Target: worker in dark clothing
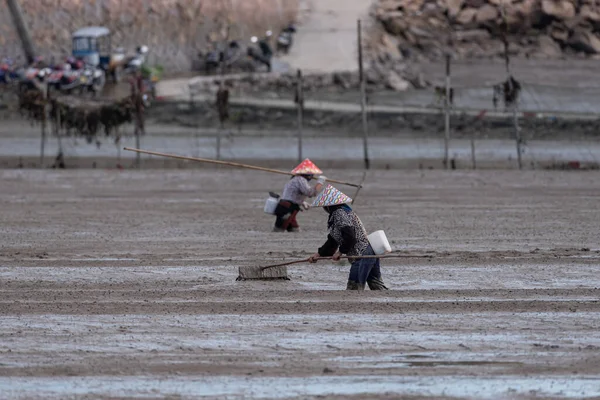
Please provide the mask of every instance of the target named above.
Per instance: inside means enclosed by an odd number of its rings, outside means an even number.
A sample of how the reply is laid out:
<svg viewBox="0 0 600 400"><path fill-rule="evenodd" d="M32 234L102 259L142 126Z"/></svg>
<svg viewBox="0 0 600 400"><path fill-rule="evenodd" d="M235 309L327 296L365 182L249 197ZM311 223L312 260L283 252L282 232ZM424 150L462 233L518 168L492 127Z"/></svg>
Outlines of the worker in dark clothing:
<svg viewBox="0 0 600 400"><path fill-rule="evenodd" d="M367 233L360 219L348 205L353 200L330 185L328 185L313 203L311 207L323 207L329 215L328 224L329 233L327 240L323 246L319 248L317 253L310 257L310 262L317 262L320 257L331 257L335 260L339 260L343 254L350 256L369 256L375 254L368 240ZM346 290L364 290L367 284L371 290L388 290L381 277L380 258L354 259L352 262Z"/></svg>

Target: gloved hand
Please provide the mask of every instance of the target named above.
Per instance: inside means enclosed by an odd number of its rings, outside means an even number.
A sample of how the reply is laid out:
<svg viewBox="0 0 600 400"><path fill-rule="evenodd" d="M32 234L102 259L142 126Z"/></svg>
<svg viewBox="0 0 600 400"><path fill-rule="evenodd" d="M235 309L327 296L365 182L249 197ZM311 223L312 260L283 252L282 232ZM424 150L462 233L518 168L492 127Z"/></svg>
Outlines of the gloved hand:
<svg viewBox="0 0 600 400"><path fill-rule="evenodd" d="M317 182L322 185L326 185L325 184L327 180L327 177L323 175L321 175L318 179L318 181Z"/></svg>
<svg viewBox="0 0 600 400"><path fill-rule="evenodd" d="M301 210L304 211L308 210L310 208L310 204L305 201L303 201L301 205Z"/></svg>

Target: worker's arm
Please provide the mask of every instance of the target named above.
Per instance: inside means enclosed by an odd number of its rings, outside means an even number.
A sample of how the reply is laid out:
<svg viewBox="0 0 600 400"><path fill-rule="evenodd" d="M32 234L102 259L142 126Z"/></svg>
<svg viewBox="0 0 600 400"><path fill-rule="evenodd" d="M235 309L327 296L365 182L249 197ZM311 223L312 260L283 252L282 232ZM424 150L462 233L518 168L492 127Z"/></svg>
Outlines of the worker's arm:
<svg viewBox="0 0 600 400"><path fill-rule="evenodd" d="M326 181L326 177L325 176L321 176L318 180L318 181L314 188L311 187L307 180L303 179L299 189L302 194L309 197L315 197L321 190L323 186Z"/></svg>
<svg viewBox="0 0 600 400"><path fill-rule="evenodd" d="M325 244L318 249L318 254L322 257L326 257L331 256L335 253L338 248L338 244L336 240L330 235L328 235L327 242L326 240Z"/></svg>
<svg viewBox="0 0 600 400"><path fill-rule="evenodd" d="M356 240L355 231L353 226L343 226L340 230L342 238L342 242L339 246L339 250L341 254L346 254L353 249L356 244Z"/></svg>
<svg viewBox="0 0 600 400"><path fill-rule="evenodd" d="M314 263L321 257L327 257L334 256L336 253L338 248L338 244L336 240L330 235L328 235L327 240L324 245L319 248L317 252L309 258L309 262Z"/></svg>

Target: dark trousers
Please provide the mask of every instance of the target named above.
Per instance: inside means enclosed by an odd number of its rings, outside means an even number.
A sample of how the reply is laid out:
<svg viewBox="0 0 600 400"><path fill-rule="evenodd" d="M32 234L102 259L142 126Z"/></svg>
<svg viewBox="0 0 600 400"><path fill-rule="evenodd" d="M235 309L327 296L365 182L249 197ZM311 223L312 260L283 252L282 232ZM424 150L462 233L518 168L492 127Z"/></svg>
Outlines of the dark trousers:
<svg viewBox="0 0 600 400"><path fill-rule="evenodd" d="M300 206L296 204L289 201L284 200L280 200L280 201L276 208L275 212L276 218L275 227L281 229L286 230L290 230L295 229L299 227L296 217L297 213L300 211Z"/></svg>
<svg viewBox="0 0 600 400"><path fill-rule="evenodd" d="M351 265L347 290L364 290L366 283L371 290L387 290L387 288L384 284L381 276L380 259L370 258L366 259L359 259L354 261ZM369 245L362 255L366 256L375 254L371 246Z"/></svg>

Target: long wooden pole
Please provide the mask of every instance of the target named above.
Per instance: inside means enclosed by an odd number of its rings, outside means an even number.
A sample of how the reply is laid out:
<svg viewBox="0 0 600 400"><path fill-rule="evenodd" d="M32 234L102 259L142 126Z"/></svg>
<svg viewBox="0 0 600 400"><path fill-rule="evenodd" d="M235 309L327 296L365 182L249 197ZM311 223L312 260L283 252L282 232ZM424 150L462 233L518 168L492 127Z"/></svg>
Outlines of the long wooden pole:
<svg viewBox="0 0 600 400"><path fill-rule="evenodd" d="M166 157L184 160L194 161L235 167L255 170L285 175L293 175L292 173L284 171L267 168L232 162L209 159L194 157L182 156L164 153L124 147L124 150L145 154ZM328 182L341 184L354 187L361 187L361 185L327 178Z"/></svg>
<svg viewBox="0 0 600 400"><path fill-rule="evenodd" d="M368 147L368 128L367 109L366 90L366 86L364 74L363 61L362 34L361 20L357 20L357 25L358 54L359 78L360 85L361 105L362 122L363 132L363 143L364 157L365 169L370 169L370 163Z"/></svg>
<svg viewBox="0 0 600 400"><path fill-rule="evenodd" d="M430 256L416 256L406 255L391 254L387 255L382 255L360 256L343 256L339 259L379 259L402 258L430 258ZM306 259L298 260L284 263L260 267L261 271L267 269L279 267L292 265L296 264L309 262L309 258ZM332 260L334 257L320 257L316 260Z"/></svg>

